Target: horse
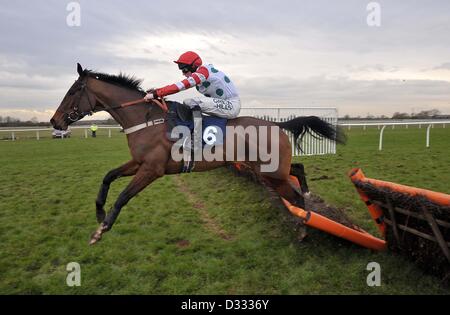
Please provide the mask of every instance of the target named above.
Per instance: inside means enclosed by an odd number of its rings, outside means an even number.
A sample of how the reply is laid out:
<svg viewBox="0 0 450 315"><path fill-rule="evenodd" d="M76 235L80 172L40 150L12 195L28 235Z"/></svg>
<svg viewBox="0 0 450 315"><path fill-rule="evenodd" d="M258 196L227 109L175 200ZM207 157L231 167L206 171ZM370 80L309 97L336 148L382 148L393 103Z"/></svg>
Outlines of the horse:
<svg viewBox="0 0 450 315"><path fill-rule="evenodd" d="M84 69L77 63L78 78L67 92L50 121L55 129L66 130L69 125L95 112L107 111L123 129L131 131L127 136L131 160L118 167L111 170L104 176L96 200L96 216L99 226L91 236L89 244L93 245L102 239L102 235L111 229L123 207L136 195L154 181L163 176L181 173L185 162L173 158L171 151L174 144L166 135L168 126L167 113L160 101L145 102L143 98L145 93L141 86L142 80L122 73L114 75ZM240 139L245 145L245 158L238 160L234 157L208 161L204 159L197 161L192 171L199 172L226 166L238 162L248 167L280 195L294 205L304 207L304 197L290 182L292 150L288 135L280 129L292 132L297 143L305 133L312 131L320 136L342 143L345 141L339 129L315 116L299 117L283 122L272 122L252 117L238 117L227 121L227 127L263 127L256 131L276 136L272 139L270 135L264 149L272 148L279 157L278 165L274 170L263 172L262 167L264 163L259 157L255 160L249 158L250 146L256 146L245 134L226 135L220 149L225 153L227 145L235 150ZM106 213L104 208L111 183L120 177L135 176L119 195L111 209ZM278 146L273 145L276 141Z"/></svg>

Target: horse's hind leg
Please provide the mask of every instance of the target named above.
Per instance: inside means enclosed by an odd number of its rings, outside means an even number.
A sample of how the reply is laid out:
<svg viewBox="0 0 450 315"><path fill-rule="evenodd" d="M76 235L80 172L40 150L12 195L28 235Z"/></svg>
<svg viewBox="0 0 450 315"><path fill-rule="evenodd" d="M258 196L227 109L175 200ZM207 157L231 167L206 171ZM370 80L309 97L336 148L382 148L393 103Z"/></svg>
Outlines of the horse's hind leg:
<svg viewBox="0 0 450 315"><path fill-rule="evenodd" d="M293 163L292 165L291 163L290 175L291 175L295 176L298 180L300 184L301 192L304 194L309 194L309 190L306 179L306 175L304 169L304 165L301 163Z"/></svg>
<svg viewBox="0 0 450 315"><path fill-rule="evenodd" d="M281 197L287 200L292 204L296 206L305 209L305 201L303 195L299 194L291 185L288 180L282 180L265 177L263 177L265 183L275 190ZM293 218L298 241L302 241L307 235L306 227L301 219L294 216Z"/></svg>
<svg viewBox="0 0 450 315"><path fill-rule="evenodd" d="M101 185L96 201L96 212L97 222L100 223L104 220L106 213L104 209L104 205L105 205L109 189L112 182L120 177L127 176L135 175L139 167L139 164L133 160L123 164L123 165L108 172L105 176Z"/></svg>
<svg viewBox="0 0 450 315"><path fill-rule="evenodd" d="M283 180L267 177L263 176L265 177L263 177L266 183L276 190L277 193L282 197L287 200L292 204L302 208L306 207L305 206L305 202L303 196L296 192L289 181L290 180Z"/></svg>

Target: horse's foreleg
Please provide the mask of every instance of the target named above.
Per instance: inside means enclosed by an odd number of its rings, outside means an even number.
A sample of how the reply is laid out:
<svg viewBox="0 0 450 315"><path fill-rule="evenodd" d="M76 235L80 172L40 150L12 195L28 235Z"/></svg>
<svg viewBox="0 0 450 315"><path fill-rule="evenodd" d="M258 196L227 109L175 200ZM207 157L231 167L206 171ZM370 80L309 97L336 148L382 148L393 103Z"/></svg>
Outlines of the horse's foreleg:
<svg viewBox="0 0 450 315"><path fill-rule="evenodd" d="M113 206L97 230L92 234L90 242L91 245L94 244L101 239L103 233L107 232L111 229L121 210L128 202L132 198L147 186L153 181L160 177L164 175L164 171L158 172L149 169L145 167L141 166L132 180L128 185L121 193Z"/></svg>
<svg viewBox="0 0 450 315"><path fill-rule="evenodd" d="M110 185L113 181L121 177L126 176L130 176L136 174L139 167L139 164L133 160L123 164L123 165L108 172L105 176L101 185L96 201L96 215L98 223L102 223L105 218L106 214L104 208L106 201Z"/></svg>

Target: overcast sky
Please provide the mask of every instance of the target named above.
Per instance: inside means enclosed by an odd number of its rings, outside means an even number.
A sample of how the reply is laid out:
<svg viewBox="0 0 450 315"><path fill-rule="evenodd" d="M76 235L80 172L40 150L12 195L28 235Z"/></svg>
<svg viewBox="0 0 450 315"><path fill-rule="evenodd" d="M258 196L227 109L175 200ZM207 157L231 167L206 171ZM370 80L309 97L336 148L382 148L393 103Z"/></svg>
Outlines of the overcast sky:
<svg viewBox="0 0 450 315"><path fill-rule="evenodd" d="M173 61L185 50L195 50L207 62L228 74L238 88L244 106L311 106L336 107L341 115L391 115L395 112L414 112L435 108L450 115L450 0L419 1L409 0L377 1L381 8L381 26L368 26L367 0L330 1L237 1L233 0L219 1L77 1L81 8L81 26L67 26L67 6L71 1L31 1L2 1L0 11L0 116L8 115L25 119L36 117L41 121L48 120L77 76L75 63L80 62L83 67L109 73L126 72L144 80L144 88L158 87L176 82L183 78ZM199 94L192 89L169 97L178 101Z"/></svg>

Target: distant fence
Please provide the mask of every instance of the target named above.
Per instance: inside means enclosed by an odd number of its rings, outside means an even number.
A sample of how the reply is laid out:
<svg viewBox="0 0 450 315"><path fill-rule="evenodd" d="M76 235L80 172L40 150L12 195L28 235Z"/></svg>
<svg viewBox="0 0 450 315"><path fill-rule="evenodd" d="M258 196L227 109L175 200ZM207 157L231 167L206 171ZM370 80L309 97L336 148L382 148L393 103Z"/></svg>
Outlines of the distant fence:
<svg viewBox="0 0 450 315"><path fill-rule="evenodd" d="M407 129L410 125L414 125L420 128L423 126L427 126L425 143L426 147L430 147L430 129L434 127L434 125L438 125L442 124L442 127L445 128L446 124L450 124L450 120L435 120L433 121L418 121L396 122L370 122L348 123L343 123L338 126L347 127L349 131L353 127L361 127L365 130L368 127L372 126L372 127L376 126L380 130L379 139L379 151L381 151L383 147L383 135L384 131L387 126L391 126L393 130L397 126L402 126Z"/></svg>
<svg viewBox="0 0 450 315"><path fill-rule="evenodd" d="M270 121L279 122L289 120L299 116L317 116L335 126L337 125L337 108L310 107L304 108L280 107L255 107L253 108L242 108L239 116L249 116ZM293 156L308 155L313 155L336 154L336 146L335 142L327 139L321 139L318 135L313 133L313 135L306 134L303 138L301 144L301 151L295 146L293 146ZM0 129L0 140L5 140L34 139L39 140L43 138L47 138L52 137L53 128L14 128ZM122 128L116 125L106 126L98 125L97 136L106 136L111 137L119 132ZM89 126L71 126L72 136L83 137L88 138L90 134ZM293 139L293 135L288 133L292 144Z"/></svg>
<svg viewBox="0 0 450 315"><path fill-rule="evenodd" d="M294 108L286 107L276 108L257 107L253 108L242 108L239 116L250 116L270 121L279 122L289 120L299 116L317 116L335 126L338 125L349 130L353 127L359 127L365 130L367 127L375 127L380 130L379 139L379 150L383 149L383 135L387 125L393 129L402 127L407 129L410 126L426 127L425 147L430 147L430 129L437 125L441 125L444 129L450 122L450 120L405 121L398 122L386 121L367 122L362 121L355 123L338 123L337 112L336 108L308 107L310 108ZM318 136L306 134L302 140L301 144L302 152L295 147L293 150L293 156L310 155L336 154L336 143L327 139L314 138ZM26 128L18 127L16 128L0 128L0 140L37 139L52 137L53 128ZM123 130L119 125L100 125L96 135L111 137ZM90 133L89 126L71 126L72 135L80 137L88 138ZM293 139L293 135L288 133L292 144Z"/></svg>
<svg viewBox="0 0 450 315"><path fill-rule="evenodd" d="M0 140L10 140L14 141L22 139L34 139L39 140L43 138L53 138L52 132L55 130L52 128L28 128L18 127L16 128L12 128L4 129L0 128ZM87 138L90 133L90 126L71 126L70 130L73 136L74 131L77 131L78 136ZM116 132L122 129L120 126L115 125L113 126L98 126L99 130L101 129L109 137L111 137L113 133L112 131L115 130ZM61 135L55 138L63 138Z"/></svg>
<svg viewBox="0 0 450 315"><path fill-rule="evenodd" d="M304 107L300 108L284 107L253 107L251 108L242 108L239 116L251 116L257 118L275 122L280 122L289 120L301 116L317 116L336 127L338 119L337 109L330 107ZM336 142L328 139L323 139L318 135L312 132L312 135L308 134L305 134L301 142L301 151L295 146L293 146L293 155L296 156L313 155L336 154ZM292 144L294 138L292 134L288 132Z"/></svg>

